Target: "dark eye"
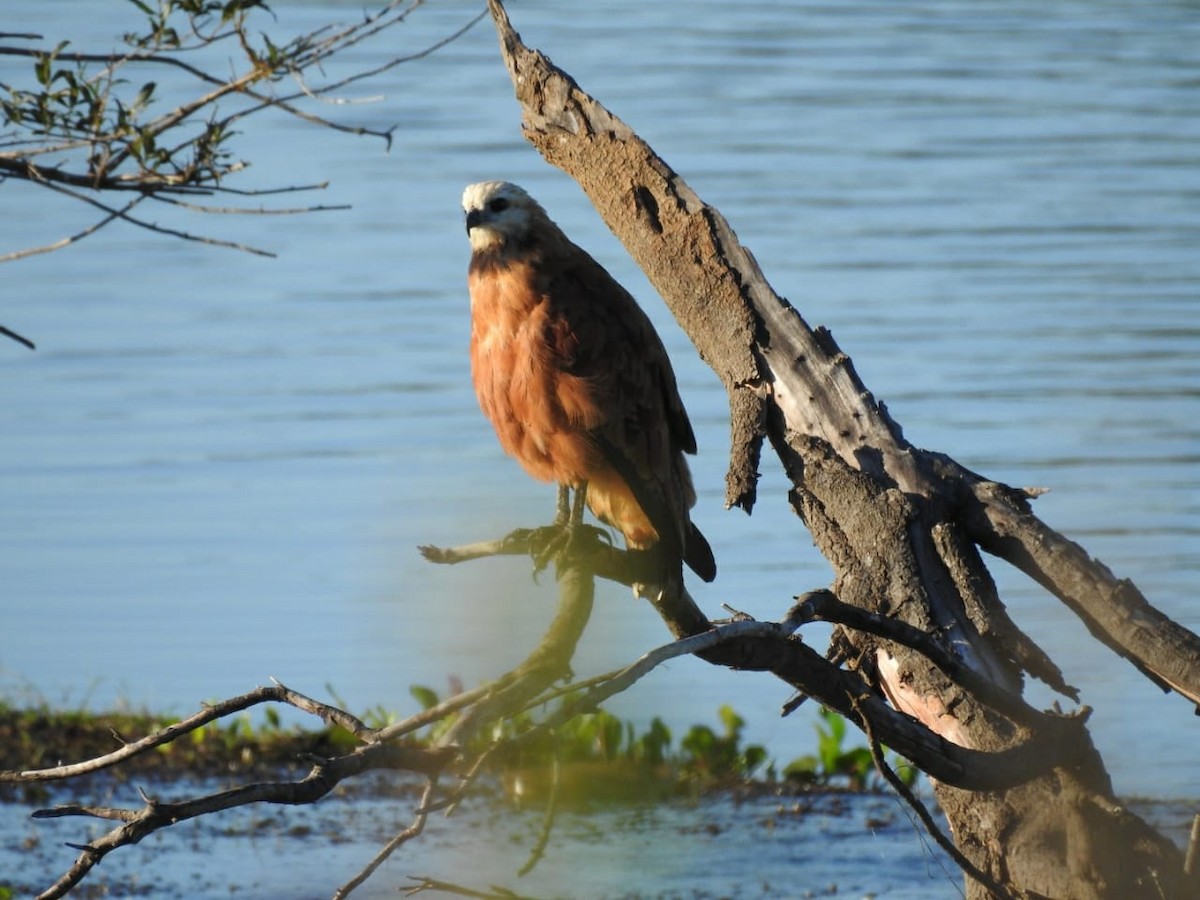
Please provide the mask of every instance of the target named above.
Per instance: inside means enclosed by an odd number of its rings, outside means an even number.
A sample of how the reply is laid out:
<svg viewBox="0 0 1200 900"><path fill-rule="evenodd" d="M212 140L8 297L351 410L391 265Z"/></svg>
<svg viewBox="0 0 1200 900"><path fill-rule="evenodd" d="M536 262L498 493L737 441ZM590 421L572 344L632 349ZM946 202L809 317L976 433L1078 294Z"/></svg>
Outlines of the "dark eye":
<svg viewBox="0 0 1200 900"><path fill-rule="evenodd" d="M496 213L502 212L509 207L509 201L504 198L496 198L489 203L488 206L489 211Z"/></svg>

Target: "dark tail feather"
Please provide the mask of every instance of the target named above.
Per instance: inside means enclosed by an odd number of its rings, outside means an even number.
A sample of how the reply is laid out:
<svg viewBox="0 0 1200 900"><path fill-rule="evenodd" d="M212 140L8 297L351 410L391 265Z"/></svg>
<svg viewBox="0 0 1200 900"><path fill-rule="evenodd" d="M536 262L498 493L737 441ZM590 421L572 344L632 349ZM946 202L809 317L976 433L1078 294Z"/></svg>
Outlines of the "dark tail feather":
<svg viewBox="0 0 1200 900"><path fill-rule="evenodd" d="M710 546L705 537L694 524L689 522L689 531L686 538L686 545L684 549L684 560L695 573L706 582L711 582L715 579L717 570L715 560Z"/></svg>
<svg viewBox="0 0 1200 900"><path fill-rule="evenodd" d="M686 516L686 508L672 512L662 494L663 486L652 487L642 479L627 459L616 450L612 443L599 434L593 433L592 437L605 459L624 479L660 536L659 549L677 565L680 555L679 546L678 515ZM700 577L708 583L716 578L716 565L710 545L695 525L688 520L682 556L684 562ZM682 455L678 461L683 464Z"/></svg>

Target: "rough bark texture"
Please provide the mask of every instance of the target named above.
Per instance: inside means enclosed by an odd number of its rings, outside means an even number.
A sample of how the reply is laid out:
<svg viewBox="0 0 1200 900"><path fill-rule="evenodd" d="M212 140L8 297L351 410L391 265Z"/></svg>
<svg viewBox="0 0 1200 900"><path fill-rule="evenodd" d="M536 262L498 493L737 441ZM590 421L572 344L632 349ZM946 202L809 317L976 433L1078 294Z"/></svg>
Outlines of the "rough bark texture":
<svg viewBox="0 0 1200 900"><path fill-rule="evenodd" d="M794 308L775 293L720 213L708 206L633 131L542 55L523 46L498 0L489 1L523 115L525 135L548 161L573 177L649 278L729 392L733 445L726 504L752 509L762 440L769 440L792 480L792 504L837 572L833 590L842 602L905 622L937 637L963 664L1004 691L1018 694L1027 674L1074 698L1055 664L1008 618L980 553L981 548L1029 573L1079 615L1095 636L1161 686L1200 702L1200 640L1153 608L1138 591L1032 515L1028 493L986 480L946 457L910 446L882 404L875 401L827 330L810 327ZM1054 738L1074 744L1053 769L1031 769L1029 781L1000 790L937 787L958 846L977 867L1019 895L1076 898L1184 897L1187 892L1180 850L1118 804L1100 759L1082 725ZM1015 720L982 703L925 656L898 642L843 628L834 637L871 690L870 704L889 702L939 737L973 753L1004 753L1044 737L1049 724ZM694 632L708 622L686 595L660 611L676 633ZM873 714L860 697L850 703L868 721ZM969 880L969 896L985 896L986 889ZM711 661L731 665L728 653Z"/></svg>

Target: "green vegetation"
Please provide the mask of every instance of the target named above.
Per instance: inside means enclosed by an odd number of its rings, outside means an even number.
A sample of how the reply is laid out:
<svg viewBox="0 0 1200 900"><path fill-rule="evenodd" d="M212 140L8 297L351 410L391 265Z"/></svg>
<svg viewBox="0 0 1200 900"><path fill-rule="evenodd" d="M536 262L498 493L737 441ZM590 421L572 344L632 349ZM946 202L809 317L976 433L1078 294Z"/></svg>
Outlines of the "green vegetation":
<svg viewBox="0 0 1200 900"><path fill-rule="evenodd" d="M675 746L671 729L656 716L641 734L632 725L603 710L576 716L558 729L524 738L535 722L528 712L505 723L493 737L510 739L492 756L493 767L505 777L506 786L520 785L523 793L539 794L547 788L554 763L559 764L561 782L567 796L579 799L597 799L712 790L750 783L783 784L792 788L870 790L882 787L882 780L875 770L870 750L865 746L846 747L847 723L839 714L823 708L817 730L817 754L794 759L782 769L782 778L763 746L743 743L744 718L726 704L717 709L720 731L703 724L692 725ZM412 695L427 709L439 702L438 694L426 686L412 687ZM894 766L903 781L911 786L918 774L910 766ZM447 728L451 723L442 721L437 729Z"/></svg>
<svg viewBox="0 0 1200 900"><path fill-rule="evenodd" d="M187 770L197 776L275 768L306 754L335 754L341 749L331 728L313 732L283 726L275 709L266 709L263 721L256 724L248 712L219 722L215 722L127 762L114 773ZM20 709L0 701L0 770L22 770L44 768L101 756L179 721L177 717L125 711L95 713L82 710L56 710L44 705Z"/></svg>
<svg viewBox="0 0 1200 900"><path fill-rule="evenodd" d="M778 771L764 747L744 742L745 720L728 705L718 708L719 729L696 723L676 742L669 727L658 717L643 731L603 710L577 715L553 731L535 729L535 718L529 711L501 724L486 740L501 739L488 760L490 770L514 799L528 800L545 794L557 770L560 796L569 801L653 799L681 793L690 794L753 783L801 789L869 790L881 784L866 746L846 747L847 722L832 711L822 710L814 754L795 759ZM353 750L357 739L337 726L314 731L284 725L275 709L267 708L257 724L248 713L210 724L123 765L117 777L156 771L203 776L276 770L312 755L331 756ZM45 706L16 708L0 702L0 769L32 769L96 757L179 720L147 713L55 711ZM361 716L368 725L379 728L398 720L397 714L377 706ZM410 693L425 710L440 702L436 691L416 685ZM452 716L427 728L412 739L423 743L433 740L454 722ZM915 780L915 771L900 769L907 781ZM485 741L470 749L482 753Z"/></svg>
<svg viewBox="0 0 1200 900"><path fill-rule="evenodd" d="M820 714L823 723L815 726L818 734L817 753L800 757L789 763L783 770L785 780L803 784L833 785L843 780L850 790L861 791L873 787L873 780L878 778L870 749L864 746L843 748L847 727L845 719L831 710L823 709ZM906 764L896 766L893 761L892 765L903 782L910 786L916 781L917 771Z"/></svg>

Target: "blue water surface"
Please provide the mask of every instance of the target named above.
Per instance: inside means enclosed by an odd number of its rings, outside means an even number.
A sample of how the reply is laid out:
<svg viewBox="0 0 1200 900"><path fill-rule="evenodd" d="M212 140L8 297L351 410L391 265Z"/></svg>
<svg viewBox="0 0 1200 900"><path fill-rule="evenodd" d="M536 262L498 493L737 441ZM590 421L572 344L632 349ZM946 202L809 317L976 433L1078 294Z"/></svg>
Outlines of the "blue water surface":
<svg viewBox="0 0 1200 900"><path fill-rule="evenodd" d="M182 712L276 678L307 693L410 713L409 684L476 683L509 667L535 644L553 606L552 586L533 586L524 560L492 560L450 569L424 564L415 546L465 542L548 520L554 495L503 456L469 389L465 271L468 251L457 201L465 183L498 177L519 182L639 297L664 336L699 438L697 522L712 541L722 575L694 595L715 616L724 602L758 617L779 618L795 594L829 583L831 571L790 509L776 461L767 457L754 516L721 508L728 441L725 393L579 190L523 141L511 87L486 21L437 53L341 91L344 104L305 107L347 125L394 130L392 147L271 114L243 121L234 149L253 165L229 184L248 189L329 182L325 191L271 198L271 205L348 204L350 209L291 216L233 216L141 207L147 221L269 249L272 259L165 237L119 222L66 249L4 264L0 322L36 340L37 352L0 343L0 570L3 574L0 686L8 697L103 708L117 703ZM529 0L511 7L515 26L626 121L728 218L778 291L833 334L912 440L1003 482L1050 487L1036 511L1188 628L1200 623L1200 18L1191 4L1098 2L728 3L559 3ZM1191 708L1158 690L1094 640L1066 608L1022 576L997 564L995 573L1014 617L1058 662L1095 712L1090 723L1120 793L1200 798ZM609 708L641 724L660 714L677 733L731 703L780 765L812 748L812 712L777 717L788 691L766 676L720 672L690 658L665 666ZM604 587L575 669L581 677L619 666L669 637L651 610L620 588ZM57 240L95 221L96 210L11 179L3 185L0 254ZM77 49L105 50L136 23L133 4L111 3L111 16L70 16L68 0L9 2L3 29L70 38ZM477 2L428 2L401 27L330 66L330 78L426 47L469 21ZM282 37L361 14L359 3L276 1L262 29ZM29 83L28 61L0 57L0 81Z"/></svg>

